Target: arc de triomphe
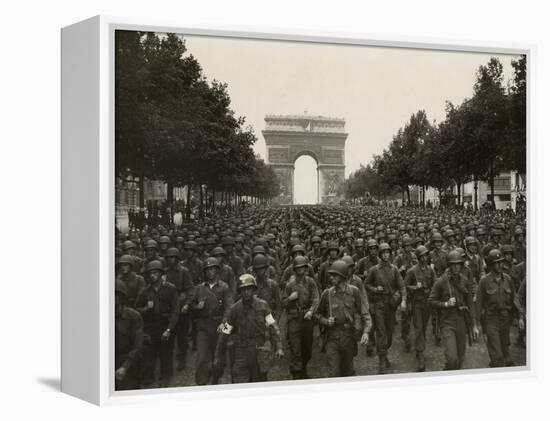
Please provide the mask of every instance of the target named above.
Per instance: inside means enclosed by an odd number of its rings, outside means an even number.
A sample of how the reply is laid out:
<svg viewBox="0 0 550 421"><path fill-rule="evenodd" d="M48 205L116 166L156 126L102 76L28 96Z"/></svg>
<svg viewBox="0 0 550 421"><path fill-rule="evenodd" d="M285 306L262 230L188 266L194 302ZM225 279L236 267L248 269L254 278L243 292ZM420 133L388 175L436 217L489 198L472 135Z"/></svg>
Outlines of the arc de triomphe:
<svg viewBox="0 0 550 421"><path fill-rule="evenodd" d="M300 156L307 155L311 156L317 163L317 203L338 203L342 197L338 195L338 188L345 178L345 143L348 135L345 131L345 119L305 115L269 115L265 117L266 126L262 133L266 142L267 150L267 162L274 170L279 180L281 188L281 195L274 201L281 204L294 204L293 190L294 186L294 168L295 162Z"/></svg>

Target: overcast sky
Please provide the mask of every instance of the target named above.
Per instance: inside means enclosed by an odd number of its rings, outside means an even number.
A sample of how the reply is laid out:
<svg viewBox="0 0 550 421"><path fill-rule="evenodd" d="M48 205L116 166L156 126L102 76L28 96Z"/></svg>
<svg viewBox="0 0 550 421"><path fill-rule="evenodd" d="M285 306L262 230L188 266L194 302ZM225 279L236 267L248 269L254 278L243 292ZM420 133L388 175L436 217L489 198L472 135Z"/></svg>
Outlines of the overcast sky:
<svg viewBox="0 0 550 421"><path fill-rule="evenodd" d="M457 104L471 96L476 70L494 55L504 64L505 82L512 77L511 60L518 56L410 49L339 45L277 41L188 36L184 35L188 51L196 57L208 79L216 79L227 83L232 105L237 115L246 117L247 123L253 127L258 139L255 149L265 160L266 148L261 132L265 125L264 118L266 114L307 114L344 118L348 135L345 154L346 176L371 160L373 154L379 154L387 147L393 136L417 110L424 109L430 121L444 119L445 100Z"/></svg>

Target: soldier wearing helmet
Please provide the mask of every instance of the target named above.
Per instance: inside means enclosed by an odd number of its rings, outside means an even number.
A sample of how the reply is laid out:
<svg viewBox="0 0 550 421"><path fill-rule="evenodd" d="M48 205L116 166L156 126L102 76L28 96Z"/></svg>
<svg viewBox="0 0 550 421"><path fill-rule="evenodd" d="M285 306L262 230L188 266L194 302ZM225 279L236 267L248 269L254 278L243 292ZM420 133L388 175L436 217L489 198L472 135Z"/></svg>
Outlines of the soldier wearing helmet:
<svg viewBox="0 0 550 421"><path fill-rule="evenodd" d="M143 344L143 320L139 312L127 306L128 298L128 290L126 284L118 278L115 282L115 390L132 390L140 388L139 359Z"/></svg>
<svg viewBox="0 0 550 421"><path fill-rule="evenodd" d="M510 276L512 280L512 286L516 292L519 288L520 280L520 275L517 268L516 262L514 259L514 250L512 244L505 244L500 247L500 250L504 258L503 265L503 272Z"/></svg>
<svg viewBox="0 0 550 421"><path fill-rule="evenodd" d="M320 265L318 279L318 283L321 291L325 289L330 286L328 278L328 271L333 262L337 260L340 251L337 242L329 242L326 253L327 257L325 261Z"/></svg>
<svg viewBox="0 0 550 421"><path fill-rule="evenodd" d="M327 358L328 372L329 377L338 377L351 376L355 374L353 359L357 354L357 339L363 345L368 344L368 334L372 326L367 302L362 296L359 290L348 282L349 276L349 264L342 260L336 260L331 266L328 273L332 287L324 290L315 313L317 319L323 328L324 346Z"/></svg>
<svg viewBox="0 0 550 421"><path fill-rule="evenodd" d="M524 231L521 226L517 226L514 230L512 245L514 252L514 257L518 263L525 262L526 260L526 248Z"/></svg>
<svg viewBox="0 0 550 421"><path fill-rule="evenodd" d="M145 287L145 282L143 277L134 271L135 260L133 256L129 255L122 255L117 263L118 270L117 271L117 279L121 280L125 285L127 289L126 296L127 294L126 306L134 307L138 295L141 289Z"/></svg>
<svg viewBox="0 0 550 421"><path fill-rule="evenodd" d="M244 265L242 259L235 254L235 239L231 236L225 236L222 241L223 248L226 252L225 259L230 267L231 267L235 277L237 278L244 273Z"/></svg>
<svg viewBox="0 0 550 421"><path fill-rule="evenodd" d="M359 238L355 240L354 250L354 254L352 255L353 261L357 262L364 257L365 257L365 243L363 239L364 238Z"/></svg>
<svg viewBox="0 0 550 421"><path fill-rule="evenodd" d="M294 262L291 262L285 269L281 277L280 281L280 285L283 290L291 277L295 274L294 267ZM291 252L292 259L294 259L298 256L304 257L306 253L303 245L297 244L292 247ZM315 274L311 265L308 260L307 265L307 275L315 280Z"/></svg>
<svg viewBox="0 0 550 421"><path fill-rule="evenodd" d="M449 229L444 232L444 237L446 242L442 248L448 253L449 252L457 248L456 239L456 233L451 229Z"/></svg>
<svg viewBox="0 0 550 421"><path fill-rule="evenodd" d="M265 255L259 254L254 257L252 263L252 267L257 286L256 291L256 295L261 299L267 302L276 320L279 320L281 313L281 306L280 289L278 283L274 280L268 277L269 261Z"/></svg>
<svg viewBox="0 0 550 421"><path fill-rule="evenodd" d="M277 282L278 278L277 273L273 265L274 263L274 259L268 255L264 246L258 246L258 245L253 248L252 256L251 265L247 268L246 273L253 273L254 271L253 264L254 258L259 255L264 256L268 260L268 264L266 276L270 279L272 279Z"/></svg>
<svg viewBox="0 0 550 421"><path fill-rule="evenodd" d="M470 320L473 339L477 338L478 332L477 323L475 323L473 304L473 293L466 277L461 272L464 263L464 259L459 251L454 250L449 253L448 258L449 271L447 271L434 283L428 299L430 305L438 309L445 357L445 370L457 370L462 368L466 349L466 340L470 333Z"/></svg>
<svg viewBox="0 0 550 421"><path fill-rule="evenodd" d="M143 266L143 260L137 254L137 248L136 243L130 240L126 240L122 246L122 250L123 254L132 256L134 261L133 266L133 271L136 273L141 273Z"/></svg>
<svg viewBox="0 0 550 421"><path fill-rule="evenodd" d="M425 346L426 331L431 312L431 309L428 303L428 296L436 278L435 272L432 267L428 264L429 256L429 252L426 247L421 245L415 251L415 255L417 262L413 267L407 270L405 277L405 281L408 297L408 301L411 305L412 318L415 336L414 347L416 352L417 366L417 371L421 372L425 370L425 360L424 356Z"/></svg>
<svg viewBox="0 0 550 421"><path fill-rule="evenodd" d="M143 262L143 270L145 274L145 268L150 262L155 261L159 261L165 268L166 263L164 258L158 254L158 245L157 241L150 239L145 242L144 247L145 258Z"/></svg>
<svg viewBox="0 0 550 421"><path fill-rule="evenodd" d="M406 310L406 289L401 275L396 267L390 263L391 247L386 242L379 245L378 254L381 262L369 270L365 281L365 285L373 304L375 316L374 320L376 332L376 338L377 352L379 359L379 373L384 374L391 365L387 353L392 344L392 340L395 322L395 313L399 303L401 310Z"/></svg>
<svg viewBox="0 0 550 421"><path fill-rule="evenodd" d="M172 247L166 251L165 258L167 263L167 267L165 273L166 280L176 286L178 291L180 311L178 322L176 329L178 348L178 363L177 370L180 371L184 369L186 365L188 342L188 335L190 323L190 314L189 307L192 297L194 286L191 274L187 267L179 262L180 254L178 248Z"/></svg>
<svg viewBox="0 0 550 421"><path fill-rule="evenodd" d="M192 240L191 240L184 243L183 248L183 258L181 262L189 271L194 286L198 284L202 281L203 273L203 263L197 256L197 242Z"/></svg>
<svg viewBox="0 0 550 421"><path fill-rule="evenodd" d="M465 264L472 272L473 277L476 284L477 285L482 277L485 275L484 268L484 264L478 252L478 243L475 238L471 236L467 236L464 240L465 252ZM474 298L475 301L475 295Z"/></svg>
<svg viewBox="0 0 550 421"><path fill-rule="evenodd" d="M219 336L215 353L214 366L219 370L224 358L229 338L235 337L231 351L231 383L240 383L266 381L274 350L276 359L284 356L279 328L268 303L257 296L257 284L255 278L249 274L240 275L238 288L240 299L230 307ZM261 258L263 256L259 255L255 257ZM258 323L259 319L263 323Z"/></svg>
<svg viewBox="0 0 550 421"><path fill-rule="evenodd" d="M314 279L306 275L308 264L306 256L295 256L293 266L294 273L285 287L283 296L282 305L287 314L287 321L286 330L289 343L290 355L290 371L293 379L303 379L308 378L307 369L307 365L311 357L313 337L313 326L312 315L319 301L319 294L316 283Z"/></svg>
<svg viewBox="0 0 550 421"><path fill-rule="evenodd" d="M405 235L402 240L402 250L394 260L394 264L398 269L402 277L405 278L406 272L416 264L417 264L416 256L413 251L413 239L407 235ZM401 338L404 342L406 352L410 352L411 345L410 336L410 320L412 316L411 302L407 301L407 310L401 312Z"/></svg>
<svg viewBox="0 0 550 421"><path fill-rule="evenodd" d="M438 232L432 233L431 242L432 250L430 253L430 261L435 272L436 276L440 277L443 274L447 267L447 252L443 247L443 243L444 243L442 235Z"/></svg>
<svg viewBox="0 0 550 421"><path fill-rule="evenodd" d="M145 270L146 287L142 289L136 301L136 308L143 317L145 333L150 336L150 345L144 349L144 360L146 366L144 370L144 385L151 384L154 380L154 374L157 359L160 359L160 367L161 387L167 387L173 374L173 354L175 330L179 317L178 291L174 285L167 281L164 275L164 266L159 260L153 260L146 265Z"/></svg>
<svg viewBox="0 0 550 421"><path fill-rule="evenodd" d="M220 276L221 269L219 260L214 257L210 257L205 260L203 268L204 272L204 282L196 286L191 303L196 324L196 331L197 357L195 371L195 381L197 385L217 384L223 373L223 366L213 367L217 342L217 336L223 327L224 316L233 303L233 294L228 284L223 281Z"/></svg>
<svg viewBox="0 0 550 421"><path fill-rule="evenodd" d="M513 287L512 279L503 270L504 257L500 250L494 249L488 253L487 260L489 273L481 279L478 290L477 305L479 318L483 321L484 331L487 338L487 348L490 359L490 367L501 367L513 365L509 351L510 341L510 330L513 320L517 318L520 330L524 329L524 311L519 301L519 297Z"/></svg>
<svg viewBox="0 0 550 421"><path fill-rule="evenodd" d="M359 276L354 273L356 264L352 257L348 255L344 255L341 260L347 264L348 268L348 278L347 280L349 284L355 286L360 292L362 297L366 302L367 297L363 282Z"/></svg>
<svg viewBox="0 0 550 421"><path fill-rule="evenodd" d="M251 265L251 261L252 257L251 257L249 248L244 246L244 237L241 235L236 235L235 238L234 252L236 256L238 256L243 262L244 267L248 267Z"/></svg>
<svg viewBox="0 0 550 421"><path fill-rule="evenodd" d="M351 256L355 253L354 240L352 232L346 232L344 236L344 243L341 249L340 248L339 256L341 257L345 255L347 255Z"/></svg>
<svg viewBox="0 0 550 421"><path fill-rule="evenodd" d="M230 286L233 296L235 296L237 292L237 288L236 277L234 272L231 266L227 264L227 254L225 250L221 247L214 247L211 252L211 256L217 258L219 262L220 270L220 276L222 280Z"/></svg>
<svg viewBox="0 0 550 421"><path fill-rule="evenodd" d="M165 257L166 253L168 249L171 245L171 241L169 236L164 235L160 237L158 242L159 248L158 254L162 257Z"/></svg>
<svg viewBox="0 0 550 421"><path fill-rule="evenodd" d="M321 257L321 251L320 247L321 243L321 237L317 236L313 236L310 242L311 246L311 250L307 253L307 257L309 258L310 262L314 262L317 259Z"/></svg>

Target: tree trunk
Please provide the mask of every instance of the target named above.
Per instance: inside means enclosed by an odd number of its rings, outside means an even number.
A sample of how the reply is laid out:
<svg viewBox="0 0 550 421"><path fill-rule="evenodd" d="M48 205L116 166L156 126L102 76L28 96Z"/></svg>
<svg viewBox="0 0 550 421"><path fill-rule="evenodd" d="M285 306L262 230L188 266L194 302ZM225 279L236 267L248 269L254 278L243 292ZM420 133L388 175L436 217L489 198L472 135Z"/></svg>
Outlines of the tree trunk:
<svg viewBox="0 0 550 421"><path fill-rule="evenodd" d="M191 215L191 193L192 187L189 183L187 186L186 211L186 219L189 220Z"/></svg>
<svg viewBox="0 0 550 421"><path fill-rule="evenodd" d="M199 184L199 218L202 219L203 219L204 215L204 201L203 188L202 184Z"/></svg>
<svg viewBox="0 0 550 421"><path fill-rule="evenodd" d="M474 181L474 199L473 197L474 205L474 211L478 212L478 183L477 179L475 180Z"/></svg>
<svg viewBox="0 0 550 421"><path fill-rule="evenodd" d="M406 186L407 200L407 204L409 207L410 203L410 189L408 185Z"/></svg>
<svg viewBox="0 0 550 421"><path fill-rule="evenodd" d="M494 171L494 166L495 165L491 164L489 176L489 181L491 193L491 198L492 208L495 209L496 209L495 203L494 190L494 180L495 176Z"/></svg>
<svg viewBox="0 0 550 421"><path fill-rule="evenodd" d="M462 183L457 183L457 203L460 207L461 203L461 191Z"/></svg>
<svg viewBox="0 0 550 421"><path fill-rule="evenodd" d="M423 184L422 189L422 205L425 209L425 187Z"/></svg>
<svg viewBox="0 0 550 421"><path fill-rule="evenodd" d="M144 175L142 174L139 175L139 180L138 184L139 188L139 206L140 208L144 208L145 207L144 180Z"/></svg>
<svg viewBox="0 0 550 421"><path fill-rule="evenodd" d="M173 191L174 187L172 182L167 182L167 203L171 208L174 201L174 196Z"/></svg>

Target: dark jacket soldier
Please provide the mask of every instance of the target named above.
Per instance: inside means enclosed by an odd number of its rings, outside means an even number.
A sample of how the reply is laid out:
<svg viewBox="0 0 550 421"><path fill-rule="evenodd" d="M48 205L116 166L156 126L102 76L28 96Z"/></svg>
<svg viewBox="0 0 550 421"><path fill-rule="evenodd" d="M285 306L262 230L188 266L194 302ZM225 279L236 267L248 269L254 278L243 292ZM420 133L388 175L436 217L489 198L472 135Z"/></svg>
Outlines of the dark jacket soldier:
<svg viewBox="0 0 550 421"><path fill-rule="evenodd" d="M160 356L160 374L162 386L167 386L173 374L173 353L175 329L179 316L178 292L175 286L167 281L163 275L165 269L160 261L152 261L147 264L145 273L148 284L140 293L136 302L136 308L142 315L144 322L144 329L150 340L150 346L146 347L144 354L146 363L144 383L148 384L153 383L156 361Z"/></svg>
<svg viewBox="0 0 550 421"><path fill-rule="evenodd" d="M244 274L239 279L239 292L241 297L229 310L219 336L215 354L214 367L220 367L225 355L227 340L232 338L231 363L231 378L233 383L266 381L268 372L274 354L279 358L283 356L282 344L279 329L276 321L267 302L255 296L256 282L253 276L249 274Z"/></svg>
<svg viewBox="0 0 550 421"><path fill-rule="evenodd" d="M484 327L487 338L487 347L489 354L491 367L513 366L509 353L510 339L510 329L513 318L517 318L520 330L524 328L524 313L517 293L513 287L513 282L510 276L503 272L504 258L499 250L494 249L489 252L487 258L490 272L480 281L477 300L478 313L484 322Z"/></svg>
<svg viewBox="0 0 550 421"><path fill-rule="evenodd" d="M357 354L357 339L362 345L366 345L368 341L368 334L372 325L367 301L357 288L347 282L348 276L348 265L342 260L336 260L327 273L333 286L324 290L321 296L319 305L316 310L316 317L324 328L325 342L325 349L327 357L328 373L329 377L340 377L354 375L353 359Z"/></svg>
<svg viewBox="0 0 550 421"><path fill-rule="evenodd" d="M303 256L297 256L294 260L294 270L296 274L291 277L285 288L282 304L287 314L287 325L286 330L289 343L290 353L290 368L291 374L294 379L301 379L308 378L307 371L307 364L311 358L313 335L313 323L312 319L313 313L319 301L319 295L316 283L311 277L306 276L307 264L307 259Z"/></svg>
<svg viewBox="0 0 550 421"><path fill-rule="evenodd" d="M450 268L433 286L428 299L430 305L440 310L439 314L441 326L441 332L446 361L444 370L456 370L461 368L464 360L467 336L471 335L476 339L478 332L477 325L473 316L473 294L468 280L461 272L464 261L460 252L455 250L449 253L447 260Z"/></svg>
<svg viewBox="0 0 550 421"><path fill-rule="evenodd" d="M125 390L140 389L140 384L139 361L143 343L143 321L141 316L135 309L126 306L127 299L127 287L121 280L117 279L115 285L115 390Z"/></svg>
<svg viewBox="0 0 550 421"><path fill-rule="evenodd" d="M119 266L117 278L125 283L127 290L127 303L126 305L133 308L135 304L138 295L141 289L145 287L145 282L143 277L135 273L134 269L134 260L133 256L127 255L122 255L116 266Z"/></svg>
<svg viewBox="0 0 550 421"><path fill-rule="evenodd" d="M281 314L282 308L279 285L276 281L267 277L267 273L269 262L266 256L262 255L256 255L253 260L253 271L256 281L256 289L255 293L257 297L267 302L272 312L274 318L278 321Z"/></svg>
<svg viewBox="0 0 550 421"><path fill-rule="evenodd" d="M197 362L195 372L195 380L198 385L205 385L209 383L217 384L223 373L223 366L213 367L216 347L218 330L221 330L223 319L228 310L233 303L233 295L228 285L220 279L220 265L218 259L214 257L208 257L204 263L205 281L195 287L192 300L192 306L196 320L197 338Z"/></svg>

